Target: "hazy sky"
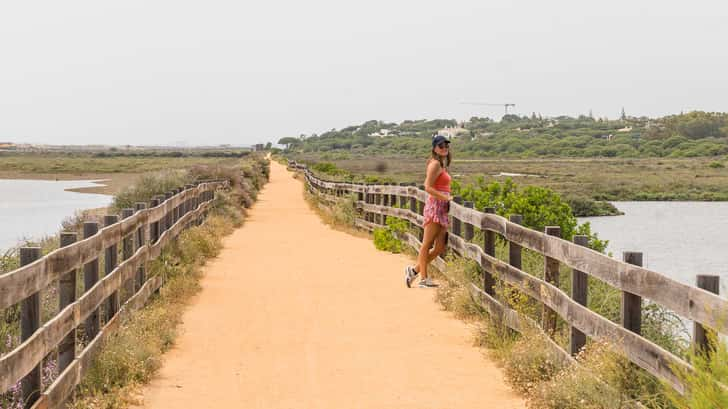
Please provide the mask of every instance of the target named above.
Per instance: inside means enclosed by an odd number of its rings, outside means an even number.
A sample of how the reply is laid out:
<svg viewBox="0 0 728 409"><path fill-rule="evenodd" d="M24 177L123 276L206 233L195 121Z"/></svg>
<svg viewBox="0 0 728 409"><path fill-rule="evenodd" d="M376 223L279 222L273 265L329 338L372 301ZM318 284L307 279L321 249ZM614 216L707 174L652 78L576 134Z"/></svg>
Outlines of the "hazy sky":
<svg viewBox="0 0 728 409"><path fill-rule="evenodd" d="M461 101L516 102L516 113L581 114L616 117L623 105L628 114L653 116L692 110L728 111L728 3L720 1L660 1L618 0L594 2L557 0L487 1L289 1L90 1L9 1L0 6L0 140L46 143L165 144L180 142L199 144L275 142L281 137L323 131L375 119L391 121L434 117L465 119L475 115L501 117L503 108L462 105Z"/></svg>

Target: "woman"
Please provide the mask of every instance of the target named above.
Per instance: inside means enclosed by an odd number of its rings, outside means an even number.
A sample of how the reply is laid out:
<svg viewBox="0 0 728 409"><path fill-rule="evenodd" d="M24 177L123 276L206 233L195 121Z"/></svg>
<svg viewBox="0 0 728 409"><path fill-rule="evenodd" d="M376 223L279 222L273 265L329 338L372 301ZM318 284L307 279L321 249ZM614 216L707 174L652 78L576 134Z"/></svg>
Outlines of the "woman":
<svg viewBox="0 0 728 409"><path fill-rule="evenodd" d="M450 192L450 184L451 178L447 171L452 158L449 149L450 141L440 134L432 139L432 155L427 164L425 190L429 194L424 209L424 231L422 243L418 256L416 266L407 266L405 270L405 283L409 288L418 274L421 279L417 286L423 288L438 287L428 276L427 270L428 264L444 251L446 246L446 237L448 229L448 214L451 197Z"/></svg>

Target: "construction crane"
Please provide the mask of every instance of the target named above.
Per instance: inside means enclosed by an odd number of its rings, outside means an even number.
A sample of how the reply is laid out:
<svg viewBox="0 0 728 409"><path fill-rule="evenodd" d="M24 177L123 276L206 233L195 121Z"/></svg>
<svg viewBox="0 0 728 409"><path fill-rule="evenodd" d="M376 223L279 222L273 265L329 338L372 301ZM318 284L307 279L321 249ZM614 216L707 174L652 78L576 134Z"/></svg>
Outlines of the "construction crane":
<svg viewBox="0 0 728 409"><path fill-rule="evenodd" d="M503 106L505 110L505 114L508 115L508 111L509 107L515 107L515 103L505 103L497 104L491 103L471 102L462 102L461 104L469 105L486 106Z"/></svg>

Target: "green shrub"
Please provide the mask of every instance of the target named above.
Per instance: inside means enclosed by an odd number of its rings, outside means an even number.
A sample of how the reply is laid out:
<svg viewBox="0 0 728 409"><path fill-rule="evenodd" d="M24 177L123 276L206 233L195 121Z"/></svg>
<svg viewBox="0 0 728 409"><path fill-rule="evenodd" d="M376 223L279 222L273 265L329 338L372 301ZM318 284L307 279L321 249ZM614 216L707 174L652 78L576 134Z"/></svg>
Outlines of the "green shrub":
<svg viewBox="0 0 728 409"><path fill-rule="evenodd" d="M387 217L386 227L375 228L373 233L374 237L374 244L377 249L394 253L400 253L403 249L403 244L400 240L397 235L403 233L408 229L408 225L407 221L393 217Z"/></svg>
<svg viewBox="0 0 728 409"><path fill-rule="evenodd" d="M156 195L160 195L191 182L191 178L188 172L183 170L171 170L165 172L144 174L131 186L124 189L114 197L112 207L118 211L125 208L134 208L135 202L147 202Z"/></svg>
<svg viewBox="0 0 728 409"><path fill-rule="evenodd" d="M719 162L711 162L708 166L711 168L725 168L725 166L723 163Z"/></svg>
<svg viewBox="0 0 728 409"><path fill-rule="evenodd" d="M561 237L567 240L571 240L575 234L588 235L590 248L600 252L605 251L608 241L598 239L597 233L592 233L588 222L579 226L573 211L567 202L562 199L560 195L550 189L536 186L519 187L509 178L502 183L497 182L487 183L482 176L477 178L475 183L463 186L456 181L452 183L452 190L454 195L461 196L465 200L474 202L474 207L481 210L487 207L495 207L497 215L506 216L518 214L523 215L523 225L535 230L543 231L546 226L559 226L561 230Z"/></svg>
<svg viewBox="0 0 728 409"><path fill-rule="evenodd" d="M728 349L725 340L716 338L715 333L708 332L709 342L712 346L713 351L709 353L705 351L690 351L689 359L695 371L689 371L682 368L674 368L685 385L687 390L686 394L682 396L669 390L668 395L672 403L679 408L690 409L707 409L728 408L728 389L724 386L728 384Z"/></svg>

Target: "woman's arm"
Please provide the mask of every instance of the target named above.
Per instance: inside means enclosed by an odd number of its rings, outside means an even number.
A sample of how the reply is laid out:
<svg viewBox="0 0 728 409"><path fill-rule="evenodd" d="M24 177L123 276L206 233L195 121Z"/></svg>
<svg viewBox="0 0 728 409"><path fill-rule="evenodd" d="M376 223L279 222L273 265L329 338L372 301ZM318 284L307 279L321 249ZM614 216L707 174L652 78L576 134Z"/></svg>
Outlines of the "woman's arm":
<svg viewBox="0 0 728 409"><path fill-rule="evenodd" d="M434 184L441 171L440 163L434 160L431 160L427 167L425 185L425 191L431 195L441 200L447 201L450 200L450 196L445 193L439 191L434 188Z"/></svg>

